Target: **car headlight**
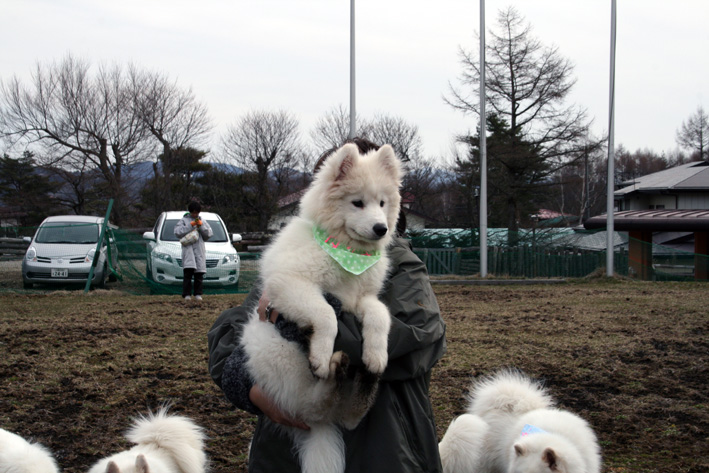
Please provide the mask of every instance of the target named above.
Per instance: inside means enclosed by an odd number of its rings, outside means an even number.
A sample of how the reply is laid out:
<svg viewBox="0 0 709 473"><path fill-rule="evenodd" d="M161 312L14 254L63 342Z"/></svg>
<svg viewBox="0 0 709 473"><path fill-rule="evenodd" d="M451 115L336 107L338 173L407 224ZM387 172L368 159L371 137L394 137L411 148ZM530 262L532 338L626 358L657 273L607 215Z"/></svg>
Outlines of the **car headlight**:
<svg viewBox="0 0 709 473"><path fill-rule="evenodd" d="M222 264L226 264L232 262L237 262L238 260L238 255L236 254L228 254L224 256L222 260Z"/></svg>
<svg viewBox="0 0 709 473"><path fill-rule="evenodd" d="M31 247L27 250L26 255L26 259L30 261L36 261L36 249L33 247Z"/></svg>
<svg viewBox="0 0 709 473"><path fill-rule="evenodd" d="M96 250L95 249L91 249L87 254L85 258L85 262L87 262L87 263L92 261L95 255Z"/></svg>
<svg viewBox="0 0 709 473"><path fill-rule="evenodd" d="M155 252L154 255L157 259L160 259L166 262L171 263L172 263L172 258L169 254L165 253Z"/></svg>

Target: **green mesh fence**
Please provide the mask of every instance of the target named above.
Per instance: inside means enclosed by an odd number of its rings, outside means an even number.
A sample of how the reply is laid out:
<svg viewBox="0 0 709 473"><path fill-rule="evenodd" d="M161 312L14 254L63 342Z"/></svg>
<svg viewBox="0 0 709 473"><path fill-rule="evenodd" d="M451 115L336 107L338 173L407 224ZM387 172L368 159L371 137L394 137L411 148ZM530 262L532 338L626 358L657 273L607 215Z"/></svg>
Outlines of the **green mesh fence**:
<svg viewBox="0 0 709 473"><path fill-rule="evenodd" d="M549 228L545 229L525 229L518 232L511 232L506 229L488 229L488 274L493 277L536 278L575 278L587 276L606 267L606 231L576 231L570 228ZM624 276L637 277L642 274L649 280L666 281L706 281L706 269L709 262L709 256L667 246L642 242L651 255L643 271L630 257L629 249L630 241L626 233L615 232L614 237L614 273ZM426 264L430 274L436 276L452 275L463 276L472 276L480 273L479 237L476 230L454 229L428 229L410 234L417 254Z"/></svg>
<svg viewBox="0 0 709 473"><path fill-rule="evenodd" d="M695 253L670 246L653 244L630 237L630 242L640 248L637 252L651 255L649 264L631 253L629 264L629 274L635 277L640 274L644 274L647 279L659 281L707 281L706 273L709 266L709 256Z"/></svg>
<svg viewBox="0 0 709 473"><path fill-rule="evenodd" d="M84 288L95 254L98 226L94 225L56 225L44 234L35 227L3 227L0 231L0 290L41 292L61 289L80 290ZM570 229L527 230L511 236L506 229L491 229L488 236L488 273L489 277L514 278L575 278L587 276L604 268L606 263L606 232L575 232ZM181 246L178 241L160 246L143 237L143 231L109 228L106 233L107 239L100 252L91 286L122 290L134 294L181 294L182 276ZM480 253L477 234L469 230L429 230L410 235L416 253L425 263L432 276L474 276L480 274ZM651 251L650 263L641 269L628 250L630 242L626 234L615 234L614 269L617 274L636 277L643 273L646 279L662 281L682 281L707 280L695 274L706 274L709 257L667 246L653 245L643 251ZM208 248L204 294L243 293L250 291L257 279L259 253L216 250ZM506 243L515 242L515 247ZM34 238L32 245L27 241Z"/></svg>

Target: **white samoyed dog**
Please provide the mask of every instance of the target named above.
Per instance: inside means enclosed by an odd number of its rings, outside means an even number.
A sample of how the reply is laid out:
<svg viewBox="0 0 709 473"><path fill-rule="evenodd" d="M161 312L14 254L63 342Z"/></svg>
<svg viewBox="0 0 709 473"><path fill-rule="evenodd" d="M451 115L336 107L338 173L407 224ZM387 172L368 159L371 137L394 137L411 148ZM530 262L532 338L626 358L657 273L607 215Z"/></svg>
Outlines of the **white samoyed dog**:
<svg viewBox="0 0 709 473"><path fill-rule="evenodd" d="M31 443L18 435L0 428L0 473L58 473L59 470L53 457L48 449L40 444L36 443Z"/></svg>
<svg viewBox="0 0 709 473"><path fill-rule="evenodd" d="M327 158L300 202L300 213L283 228L260 259L264 293L276 310L310 336L308 349L294 341L286 341L273 324L261 322L255 310L244 329L242 344L248 359L246 365L255 382L282 410L303 421L310 427L309 431L284 427L292 436L303 471L307 473L335 473L344 471L344 448L340 426L351 429L358 424L373 402L379 375L384 371L388 361L387 344L391 321L388 309L378 298L389 268L389 261L386 250L396 226L400 206L401 164L389 144L362 156L354 144L346 144ZM353 313L361 323L363 340L362 357L366 370L360 370L353 380L346 378L347 354L332 351L338 327L335 311L325 298L327 292L341 301L343 310Z"/></svg>
<svg viewBox="0 0 709 473"><path fill-rule="evenodd" d="M167 408L161 408L157 414L150 413L147 417L138 418L127 433L126 438L136 445L130 449L102 459L92 466L88 473L205 473L207 466L207 460L204 450L205 435L202 429L187 417L167 414Z"/></svg>
<svg viewBox="0 0 709 473"><path fill-rule="evenodd" d="M470 404L466 413L453 420L439 445L440 454L445 473L599 473L601 468L600 448L595 434L585 420L570 412L554 408L554 402L546 389L520 372L506 370L475 383L469 395Z"/></svg>

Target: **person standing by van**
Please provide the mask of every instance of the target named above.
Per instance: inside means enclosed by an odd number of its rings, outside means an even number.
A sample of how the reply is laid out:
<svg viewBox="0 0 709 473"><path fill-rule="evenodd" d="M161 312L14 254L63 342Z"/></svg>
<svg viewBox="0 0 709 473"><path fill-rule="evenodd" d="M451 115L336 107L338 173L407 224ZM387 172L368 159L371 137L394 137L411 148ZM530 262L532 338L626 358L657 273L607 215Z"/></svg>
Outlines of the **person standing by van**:
<svg viewBox="0 0 709 473"><path fill-rule="evenodd" d="M177 223L174 230L175 236L182 241L186 236L186 240L182 245L183 286L182 295L185 301L190 300L194 289L194 298L198 301L202 301L203 287L203 279L206 272L206 256L205 241L212 237L213 232L207 221L200 218L201 205L195 201L191 201L188 206L188 212ZM187 235L194 231L191 237ZM194 277L194 288L192 283Z"/></svg>

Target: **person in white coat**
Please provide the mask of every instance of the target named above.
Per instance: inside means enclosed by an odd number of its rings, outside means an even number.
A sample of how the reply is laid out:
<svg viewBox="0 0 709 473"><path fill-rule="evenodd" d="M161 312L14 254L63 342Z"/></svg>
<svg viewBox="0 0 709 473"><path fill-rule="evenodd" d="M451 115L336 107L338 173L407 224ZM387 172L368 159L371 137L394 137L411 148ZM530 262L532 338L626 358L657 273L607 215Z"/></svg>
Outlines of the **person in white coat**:
<svg viewBox="0 0 709 473"><path fill-rule="evenodd" d="M202 219L199 214L201 210L201 205L195 201L191 201L188 206L188 212L183 217L175 226L174 232L177 238L181 239L189 234L191 231L196 230L197 239L193 242L182 246L183 286L182 295L185 300L190 300L193 290L192 280L194 277L194 294L195 300L201 301L203 292L203 279L206 272L206 256L205 241L212 237L213 232L207 221Z"/></svg>

